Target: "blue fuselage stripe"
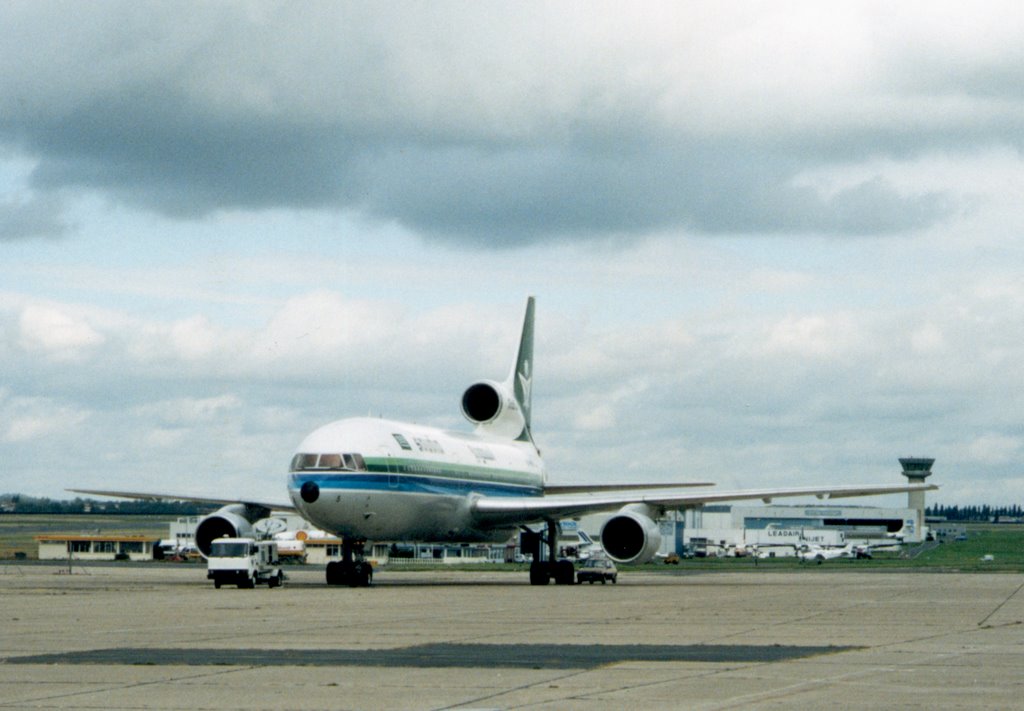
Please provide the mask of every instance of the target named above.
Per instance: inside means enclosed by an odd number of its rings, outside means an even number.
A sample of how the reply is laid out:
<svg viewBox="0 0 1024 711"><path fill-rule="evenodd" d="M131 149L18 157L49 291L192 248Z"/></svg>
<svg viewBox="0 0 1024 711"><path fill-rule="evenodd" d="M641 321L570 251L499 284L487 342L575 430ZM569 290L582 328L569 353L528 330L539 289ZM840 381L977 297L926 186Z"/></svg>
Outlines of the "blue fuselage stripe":
<svg viewBox="0 0 1024 711"><path fill-rule="evenodd" d="M303 472L290 474L291 488L297 490L306 482L314 482L322 490L380 491L457 496L465 496L472 493L488 496L542 496L543 490L539 487L478 481L469 479L399 474Z"/></svg>

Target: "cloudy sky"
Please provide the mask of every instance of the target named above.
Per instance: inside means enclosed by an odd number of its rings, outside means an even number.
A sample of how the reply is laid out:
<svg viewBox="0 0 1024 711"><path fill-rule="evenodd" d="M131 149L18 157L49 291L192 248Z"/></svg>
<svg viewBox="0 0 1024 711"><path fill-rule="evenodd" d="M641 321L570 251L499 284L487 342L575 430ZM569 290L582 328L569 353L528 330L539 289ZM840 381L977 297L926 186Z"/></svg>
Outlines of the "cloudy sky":
<svg viewBox="0 0 1024 711"><path fill-rule="evenodd" d="M0 491L59 497L70 486L281 494L290 453L307 432L335 418L370 414L460 428L459 397L473 380L507 374L527 294L538 298L534 431L556 481L709 480L731 487L899 481L899 456L932 456L943 503L1023 503L1024 480L1024 13L1018 3L645 3L643 14L621 12L621 3L7 3L0 9Z"/></svg>

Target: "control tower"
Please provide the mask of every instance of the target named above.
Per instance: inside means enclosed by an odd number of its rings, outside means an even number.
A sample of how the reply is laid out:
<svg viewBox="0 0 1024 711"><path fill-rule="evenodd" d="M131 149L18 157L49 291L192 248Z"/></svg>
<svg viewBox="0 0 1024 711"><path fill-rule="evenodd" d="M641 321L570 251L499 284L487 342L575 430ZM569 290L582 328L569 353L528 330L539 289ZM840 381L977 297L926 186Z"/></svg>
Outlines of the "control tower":
<svg viewBox="0 0 1024 711"><path fill-rule="evenodd" d="M899 461L902 466L902 473L907 479L909 484L924 484L927 477L931 475L931 468L935 460L931 458L900 458ZM917 516L917 529L923 540L924 528L925 491L917 491L908 493L908 508L916 510Z"/></svg>

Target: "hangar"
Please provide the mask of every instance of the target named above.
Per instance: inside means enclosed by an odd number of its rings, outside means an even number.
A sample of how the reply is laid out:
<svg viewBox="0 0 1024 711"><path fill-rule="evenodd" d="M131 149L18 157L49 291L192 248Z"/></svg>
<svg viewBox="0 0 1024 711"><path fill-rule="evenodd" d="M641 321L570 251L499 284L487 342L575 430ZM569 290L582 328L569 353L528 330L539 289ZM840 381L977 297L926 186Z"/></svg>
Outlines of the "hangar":
<svg viewBox="0 0 1024 711"><path fill-rule="evenodd" d="M916 522L916 510L908 508L896 508L818 505L801 506L781 505L747 506L714 505L685 512L683 526L683 542L697 554L727 555L752 549L775 549L777 555L795 555L795 547L804 544L816 544L824 547L844 545L848 543L873 546L901 543L916 543L923 539Z"/></svg>
<svg viewBox="0 0 1024 711"><path fill-rule="evenodd" d="M697 554L727 555L754 549L776 555L795 555L798 547L806 544L830 547L847 545L881 546L902 543L918 543L925 540L927 534L924 517L925 501L924 492L910 492L905 507L900 508L834 504L748 506L744 505L711 505L686 511L683 516L682 537L684 544ZM922 483L930 476L934 458L899 458L904 477L911 483Z"/></svg>

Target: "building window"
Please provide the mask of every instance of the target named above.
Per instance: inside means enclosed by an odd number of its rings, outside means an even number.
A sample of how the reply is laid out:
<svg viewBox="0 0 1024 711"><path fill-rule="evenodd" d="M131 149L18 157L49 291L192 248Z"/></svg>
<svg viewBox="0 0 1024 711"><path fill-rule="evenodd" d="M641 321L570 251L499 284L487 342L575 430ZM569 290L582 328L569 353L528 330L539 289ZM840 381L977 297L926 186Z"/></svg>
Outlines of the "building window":
<svg viewBox="0 0 1024 711"><path fill-rule="evenodd" d="M90 552L91 548L89 541L68 541L69 552L74 553L86 553Z"/></svg>

